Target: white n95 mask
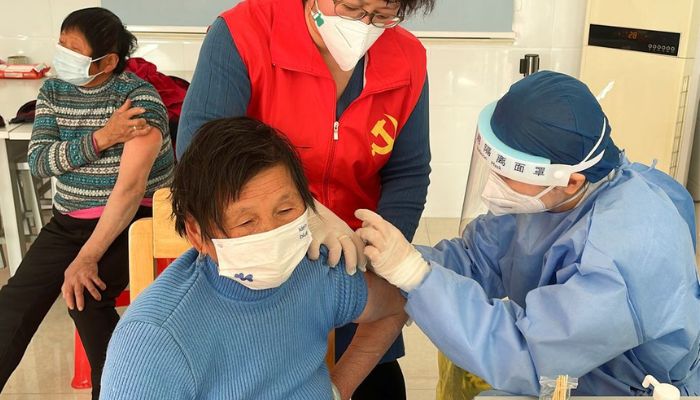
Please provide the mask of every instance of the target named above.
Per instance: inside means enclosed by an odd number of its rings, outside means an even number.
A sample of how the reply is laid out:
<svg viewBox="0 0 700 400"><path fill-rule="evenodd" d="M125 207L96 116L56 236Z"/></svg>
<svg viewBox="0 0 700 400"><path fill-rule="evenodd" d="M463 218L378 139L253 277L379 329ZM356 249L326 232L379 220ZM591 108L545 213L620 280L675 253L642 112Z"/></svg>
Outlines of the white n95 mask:
<svg viewBox="0 0 700 400"><path fill-rule="evenodd" d="M56 50L53 61L53 66L59 79L77 86L82 86L92 81L95 77L104 72L104 70L94 75L89 75L89 69L91 64L107 56L107 55L94 59L71 50L64 47L56 43Z"/></svg>
<svg viewBox="0 0 700 400"><path fill-rule="evenodd" d="M312 11L312 17L324 42L330 53L343 71L349 71L353 69L368 50L384 32L384 29L358 20L350 20L344 19L338 16L327 16L321 13L316 3L317 11Z"/></svg>
<svg viewBox="0 0 700 400"><path fill-rule="evenodd" d="M268 289L278 287L286 282L305 255L312 239L311 233L308 228L307 217L307 210L302 215L290 223L270 231L238 238L212 239L218 259L219 275L232 279L251 289L256 290Z"/></svg>
<svg viewBox="0 0 700 400"><path fill-rule="evenodd" d="M548 207L542 202L541 197L553 189L556 186L549 186L537 195L533 196L525 195L517 192L511 188L494 172L490 171L487 182L482 193L482 199L490 211L495 215L534 213L547 211Z"/></svg>

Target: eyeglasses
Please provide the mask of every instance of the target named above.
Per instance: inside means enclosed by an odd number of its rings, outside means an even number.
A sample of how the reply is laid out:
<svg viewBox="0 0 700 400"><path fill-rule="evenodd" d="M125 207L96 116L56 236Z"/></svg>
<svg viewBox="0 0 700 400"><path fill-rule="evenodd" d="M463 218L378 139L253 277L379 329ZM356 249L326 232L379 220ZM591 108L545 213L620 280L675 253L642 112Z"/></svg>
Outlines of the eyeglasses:
<svg viewBox="0 0 700 400"><path fill-rule="evenodd" d="M352 4L347 3L341 0L333 0L335 7L335 14L343 19L352 20L361 20L368 16L370 17L370 23L377 27L386 29L388 28L392 28L398 25L404 18L403 16L370 12L368 12L362 8Z"/></svg>

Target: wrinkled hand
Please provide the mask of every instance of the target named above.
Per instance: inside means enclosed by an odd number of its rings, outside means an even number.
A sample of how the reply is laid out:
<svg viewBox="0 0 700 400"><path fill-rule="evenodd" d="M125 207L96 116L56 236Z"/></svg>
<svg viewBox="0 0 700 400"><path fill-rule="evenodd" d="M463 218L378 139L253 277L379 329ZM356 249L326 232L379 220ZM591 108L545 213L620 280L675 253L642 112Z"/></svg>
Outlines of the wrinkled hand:
<svg viewBox="0 0 700 400"><path fill-rule="evenodd" d="M148 134L152 128L144 118L133 118L144 113L146 110L141 107L131 107L131 100L127 99L112 115L106 124L102 129L102 134L98 139L98 145L101 150L108 148L117 143L124 143L136 137Z"/></svg>
<svg viewBox="0 0 700 400"><path fill-rule="evenodd" d="M78 256L70 265L64 274L64 282L61 289L62 295L69 309L72 310L76 308L81 312L84 308L84 288L90 293L95 300L101 300L101 295L99 290L105 290L107 286L98 276L98 267L96 262L88 261Z"/></svg>
<svg viewBox="0 0 700 400"><path fill-rule="evenodd" d="M308 220L312 236L312 240L307 253L310 260L317 260L320 255L320 247L323 243L328 249L328 266L335 267L338 263L342 254L344 257L347 274L354 275L358 269L365 272L367 260L363 252L364 248L364 243L347 224L330 210L317 201L315 203L317 214L310 210Z"/></svg>
<svg viewBox="0 0 700 400"><path fill-rule="evenodd" d="M370 268L378 275L382 277L392 284L407 292L418 286L430 271L430 267L417 250L409 243L398 229L374 212L364 209L355 210L355 216L363 222L363 227L357 230L357 234L367 243L364 252L370 263Z"/></svg>

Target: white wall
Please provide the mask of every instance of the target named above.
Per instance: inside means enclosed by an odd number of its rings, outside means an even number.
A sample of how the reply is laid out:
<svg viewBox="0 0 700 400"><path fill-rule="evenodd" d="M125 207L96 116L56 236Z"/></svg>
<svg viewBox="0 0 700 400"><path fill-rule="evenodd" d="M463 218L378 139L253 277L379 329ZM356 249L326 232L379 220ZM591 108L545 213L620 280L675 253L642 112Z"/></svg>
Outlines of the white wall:
<svg viewBox="0 0 700 400"><path fill-rule="evenodd" d="M521 77L518 72L519 60L526 54L535 53L540 55L540 68L554 70L578 76L585 14L586 0L515 0L514 30L516 34L515 41L490 41L433 39L423 41L428 53L428 70L430 79L432 172L425 217L456 217L460 215L478 112L485 105L505 93L510 85ZM50 62L61 21L70 10L98 5L100 0L36 0L35 12L30 13L16 1L3 5L3 17L0 26L0 58L20 53L28 55L36 61ZM139 37L140 48L137 55L146 57L164 71L177 71L178 75L189 78L195 65L201 43L201 35L177 35L157 36Z"/></svg>
<svg viewBox="0 0 700 400"><path fill-rule="evenodd" d="M8 1L3 1L0 16L0 58L5 59L11 55L24 55L29 56L32 62L43 62L49 64L52 58L55 44L58 40L59 32L62 21L73 10L100 5L100 0L32 0L30 4L20 1Z"/></svg>
<svg viewBox="0 0 700 400"><path fill-rule="evenodd" d="M476 125L477 116L483 106L495 100L507 91L510 85L523 77L518 73L520 60L525 54L534 53L540 55L540 68L554 70L578 77L586 6L586 0L515 0L514 30L516 34L516 41L507 43L467 41L450 41L428 40L424 42L428 50L428 65L431 88L431 128L432 172L425 217L460 217Z"/></svg>

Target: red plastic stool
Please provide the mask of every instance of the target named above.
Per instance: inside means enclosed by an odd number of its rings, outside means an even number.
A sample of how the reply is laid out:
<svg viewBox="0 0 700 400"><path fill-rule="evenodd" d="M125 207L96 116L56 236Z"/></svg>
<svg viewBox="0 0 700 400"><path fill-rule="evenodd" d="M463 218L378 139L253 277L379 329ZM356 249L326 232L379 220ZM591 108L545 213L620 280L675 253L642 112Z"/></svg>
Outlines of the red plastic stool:
<svg viewBox="0 0 700 400"><path fill-rule="evenodd" d="M92 387L91 382L91 368L87 358L86 353L78 333L77 328L74 332L74 374L71 383L71 387L75 389L87 389Z"/></svg>
<svg viewBox="0 0 700 400"><path fill-rule="evenodd" d="M87 389L92 387L91 376L91 368L83 345L77 330L74 331L74 374L71 383L71 387L75 389ZM117 298L115 302L116 308L130 305L130 293L128 289L122 292ZM176 259L156 259L156 276L160 274L167 266Z"/></svg>

